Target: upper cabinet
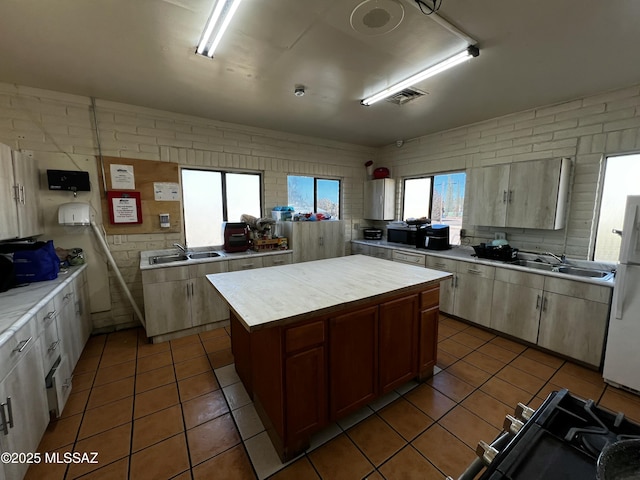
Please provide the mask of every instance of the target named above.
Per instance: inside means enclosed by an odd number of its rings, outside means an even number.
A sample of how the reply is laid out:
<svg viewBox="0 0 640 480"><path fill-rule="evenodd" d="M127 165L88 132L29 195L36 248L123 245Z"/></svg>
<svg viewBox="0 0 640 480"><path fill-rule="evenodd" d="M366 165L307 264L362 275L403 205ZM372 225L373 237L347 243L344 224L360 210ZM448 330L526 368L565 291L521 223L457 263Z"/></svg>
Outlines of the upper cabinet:
<svg viewBox="0 0 640 480"><path fill-rule="evenodd" d="M364 188L364 218L372 220L393 220L395 217L395 180L388 178L365 181Z"/></svg>
<svg viewBox="0 0 640 480"><path fill-rule="evenodd" d="M37 164L34 159L16 152L12 152L9 146L0 144L0 240L31 237L41 234L43 230L38 202L38 173Z"/></svg>
<svg viewBox="0 0 640 480"><path fill-rule="evenodd" d="M556 230L564 228L571 164L569 158L523 162L470 169L468 176L468 189L469 205L467 211L467 223L475 225Z"/></svg>

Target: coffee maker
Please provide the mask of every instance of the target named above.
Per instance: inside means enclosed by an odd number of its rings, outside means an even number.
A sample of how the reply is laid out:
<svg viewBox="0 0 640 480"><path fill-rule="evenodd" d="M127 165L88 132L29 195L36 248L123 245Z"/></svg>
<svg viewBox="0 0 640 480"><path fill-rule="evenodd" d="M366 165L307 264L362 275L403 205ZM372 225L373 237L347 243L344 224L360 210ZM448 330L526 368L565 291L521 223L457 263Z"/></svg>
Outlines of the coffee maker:
<svg viewBox="0 0 640 480"><path fill-rule="evenodd" d="M236 252L243 252L249 249L251 246L250 230L248 225L243 222L225 222L223 227L224 251L229 253Z"/></svg>

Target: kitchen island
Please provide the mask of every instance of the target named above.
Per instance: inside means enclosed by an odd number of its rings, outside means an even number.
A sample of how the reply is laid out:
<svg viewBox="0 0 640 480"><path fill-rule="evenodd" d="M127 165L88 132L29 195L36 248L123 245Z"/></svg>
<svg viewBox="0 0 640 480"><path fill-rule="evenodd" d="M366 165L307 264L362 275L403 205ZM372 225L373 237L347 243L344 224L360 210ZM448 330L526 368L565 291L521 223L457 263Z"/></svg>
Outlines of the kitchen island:
<svg viewBox="0 0 640 480"><path fill-rule="evenodd" d="M289 460L308 447L311 434L414 378L426 378L432 375L436 357L439 293L440 281L451 276L447 273L358 255L247 271L214 274L206 276L230 307L231 338L236 370L254 404L282 461Z"/></svg>

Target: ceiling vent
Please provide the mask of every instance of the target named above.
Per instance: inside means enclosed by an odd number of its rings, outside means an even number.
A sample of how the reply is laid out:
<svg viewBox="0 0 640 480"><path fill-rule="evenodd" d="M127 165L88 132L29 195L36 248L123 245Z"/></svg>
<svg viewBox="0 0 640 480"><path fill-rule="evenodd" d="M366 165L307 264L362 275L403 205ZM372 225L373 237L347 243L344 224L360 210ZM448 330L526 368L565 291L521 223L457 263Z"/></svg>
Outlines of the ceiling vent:
<svg viewBox="0 0 640 480"><path fill-rule="evenodd" d="M427 93L419 90L412 87L409 87L385 99L388 102L393 103L399 105L403 105L407 103L423 96L427 94Z"/></svg>

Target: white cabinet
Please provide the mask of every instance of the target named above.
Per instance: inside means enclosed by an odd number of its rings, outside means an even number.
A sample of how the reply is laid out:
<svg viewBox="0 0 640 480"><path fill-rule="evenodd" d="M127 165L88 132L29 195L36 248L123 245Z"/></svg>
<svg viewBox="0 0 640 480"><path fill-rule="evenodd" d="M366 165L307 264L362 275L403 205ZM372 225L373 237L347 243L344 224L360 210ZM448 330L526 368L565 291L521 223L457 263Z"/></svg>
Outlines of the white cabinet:
<svg viewBox="0 0 640 480"><path fill-rule="evenodd" d="M289 247L293 252L293 263L332 258L345 255L344 225L342 221L336 220L327 220L329 221L307 222L309 221L297 222L278 222L277 227L280 235L288 238L288 243Z"/></svg>
<svg viewBox="0 0 640 480"><path fill-rule="evenodd" d="M397 262L425 267L426 261L425 259L426 255L417 253L413 253L399 250L392 250L392 260Z"/></svg>
<svg viewBox="0 0 640 480"><path fill-rule="evenodd" d="M496 330L532 343L537 343L541 309L543 300L544 276L508 269L496 268L492 303L490 327Z"/></svg>
<svg viewBox="0 0 640 480"><path fill-rule="evenodd" d="M391 220L395 218L395 180L388 178L365 181L364 186L364 218L372 220Z"/></svg>
<svg viewBox="0 0 640 480"><path fill-rule="evenodd" d="M544 229L564 229L566 204L568 194L571 164L570 158L555 159L523 162L488 167L474 168L469 171L468 180L468 208L466 214L466 222L473 225L480 225L504 227Z"/></svg>
<svg viewBox="0 0 640 480"><path fill-rule="evenodd" d="M455 282L458 262L454 260L428 255L426 256L426 267L430 269L440 270L445 272L452 273L453 277L448 278L440 282L440 311L444 313L454 314L455 293Z"/></svg>
<svg viewBox="0 0 640 480"><path fill-rule="evenodd" d="M38 339L22 345L23 350L19 353L20 345L15 347L14 355L19 356L16 365L0 382L0 448L1 452L18 453L34 452L45 430L49 420L47 397L41 360L39 356L39 349L36 344ZM29 465L25 463L6 463L3 468L7 480L17 480L22 479Z"/></svg>
<svg viewBox="0 0 640 480"><path fill-rule="evenodd" d="M38 173L36 161L32 158L13 151L6 145L0 144L0 240L7 239L32 237L41 234L43 229L38 203Z"/></svg>
<svg viewBox="0 0 640 480"><path fill-rule="evenodd" d="M210 262L190 266L189 271L190 281L192 286L190 302L191 312L191 324L184 328L191 326L197 326L225 320L229 318L229 310L227 304L211 285L205 277L209 274L222 273L228 271L228 267L227 262Z"/></svg>

